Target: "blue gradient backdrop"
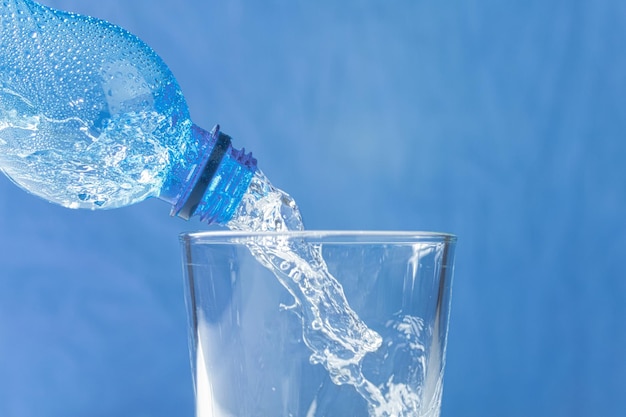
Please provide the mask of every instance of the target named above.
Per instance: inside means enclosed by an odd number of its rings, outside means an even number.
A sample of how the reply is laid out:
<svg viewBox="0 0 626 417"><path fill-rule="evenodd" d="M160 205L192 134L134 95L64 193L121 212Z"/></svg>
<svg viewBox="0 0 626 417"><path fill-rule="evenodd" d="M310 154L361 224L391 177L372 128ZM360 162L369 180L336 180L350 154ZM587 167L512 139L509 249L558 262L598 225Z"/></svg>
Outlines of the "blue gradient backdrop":
<svg viewBox="0 0 626 417"><path fill-rule="evenodd" d="M310 229L420 229L455 232L459 239L443 411L443 417L526 417L623 416L626 411L626 271L624 260L626 245L626 165L626 3L620 0L572 1L372 1L324 1L46 0L46 4L103 18L123 26L147 41L172 68L186 95L195 122L208 128L218 121L239 146L252 150L273 182L297 198ZM153 417L191 416L194 410L177 233L204 227L168 217L169 207L158 200L108 212L71 211L32 197L1 177L0 182L0 416Z"/></svg>

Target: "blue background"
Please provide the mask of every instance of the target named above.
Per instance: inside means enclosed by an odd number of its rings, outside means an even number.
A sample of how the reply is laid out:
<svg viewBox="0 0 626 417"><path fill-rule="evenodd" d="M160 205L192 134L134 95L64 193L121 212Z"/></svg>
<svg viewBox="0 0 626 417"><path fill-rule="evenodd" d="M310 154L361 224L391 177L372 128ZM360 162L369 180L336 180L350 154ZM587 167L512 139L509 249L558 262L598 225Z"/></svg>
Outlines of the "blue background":
<svg viewBox="0 0 626 417"><path fill-rule="evenodd" d="M448 231L459 236L443 410L443 417L580 416L622 416L626 411L626 271L624 259L626 246L626 165L626 3L620 0L480 1L433 2L425 1L258 1L110 0L97 2L48 0L43 3L103 18L123 26L147 41L168 63L185 92L195 123L209 128L218 121L237 145L253 151L269 178L297 198L309 229L402 229ZM2 176L0 180L0 416L54 416L192 416L193 394L189 365L178 232L205 227L169 217L169 206L156 200L113 211L73 211L52 205L23 192Z"/></svg>

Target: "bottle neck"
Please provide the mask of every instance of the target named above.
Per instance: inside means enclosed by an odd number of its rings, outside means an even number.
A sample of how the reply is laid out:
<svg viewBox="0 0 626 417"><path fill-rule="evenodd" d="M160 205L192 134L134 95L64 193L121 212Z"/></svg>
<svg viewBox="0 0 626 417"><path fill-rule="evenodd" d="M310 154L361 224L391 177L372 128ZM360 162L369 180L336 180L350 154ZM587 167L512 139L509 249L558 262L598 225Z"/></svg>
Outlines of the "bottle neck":
<svg viewBox="0 0 626 417"><path fill-rule="evenodd" d="M194 163L187 164L188 168L175 170L170 186L165 188L171 190L172 184L176 183L180 185L174 198L162 198L173 203L171 214L186 219L197 216L202 221L211 224L224 224L231 219L249 185L256 170L256 159L252 157L251 153L246 154L245 149L237 150L232 147L230 136L220 132L218 125L209 132L193 124L192 128L193 142L198 145Z"/></svg>

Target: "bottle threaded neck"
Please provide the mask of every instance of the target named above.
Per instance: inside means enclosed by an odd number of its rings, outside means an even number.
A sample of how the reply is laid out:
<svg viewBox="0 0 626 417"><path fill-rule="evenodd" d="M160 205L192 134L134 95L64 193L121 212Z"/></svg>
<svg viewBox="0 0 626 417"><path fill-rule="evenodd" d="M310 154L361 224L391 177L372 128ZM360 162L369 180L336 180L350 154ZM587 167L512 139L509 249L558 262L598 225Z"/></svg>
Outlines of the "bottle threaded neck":
<svg viewBox="0 0 626 417"><path fill-rule="evenodd" d="M237 150L232 147L230 136L220 132L218 125L208 132L194 125L193 130L194 139L207 144L205 152L199 156L199 161L189 179L188 184L172 208L172 214L185 219L197 216L204 222L211 224L223 224L229 221L232 217L250 183L256 169L256 160L251 153L246 154L245 149Z"/></svg>

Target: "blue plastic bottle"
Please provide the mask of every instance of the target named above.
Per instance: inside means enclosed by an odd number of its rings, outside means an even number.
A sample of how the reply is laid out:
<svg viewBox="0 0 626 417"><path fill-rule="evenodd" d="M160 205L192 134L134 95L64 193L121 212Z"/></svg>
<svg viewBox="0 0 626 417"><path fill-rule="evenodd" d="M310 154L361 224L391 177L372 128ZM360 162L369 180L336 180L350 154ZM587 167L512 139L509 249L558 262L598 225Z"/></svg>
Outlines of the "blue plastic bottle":
<svg viewBox="0 0 626 417"><path fill-rule="evenodd" d="M121 28L104 21L42 6L31 0L0 0L0 169L16 183L27 190L50 201L72 208L113 208L132 204L156 196L172 205L172 214L185 218L196 216L210 223L224 224L232 217L256 170L256 161L251 155L231 147L230 137L220 132L217 125L210 133L193 124L183 95L173 75L157 54L141 40Z"/></svg>

